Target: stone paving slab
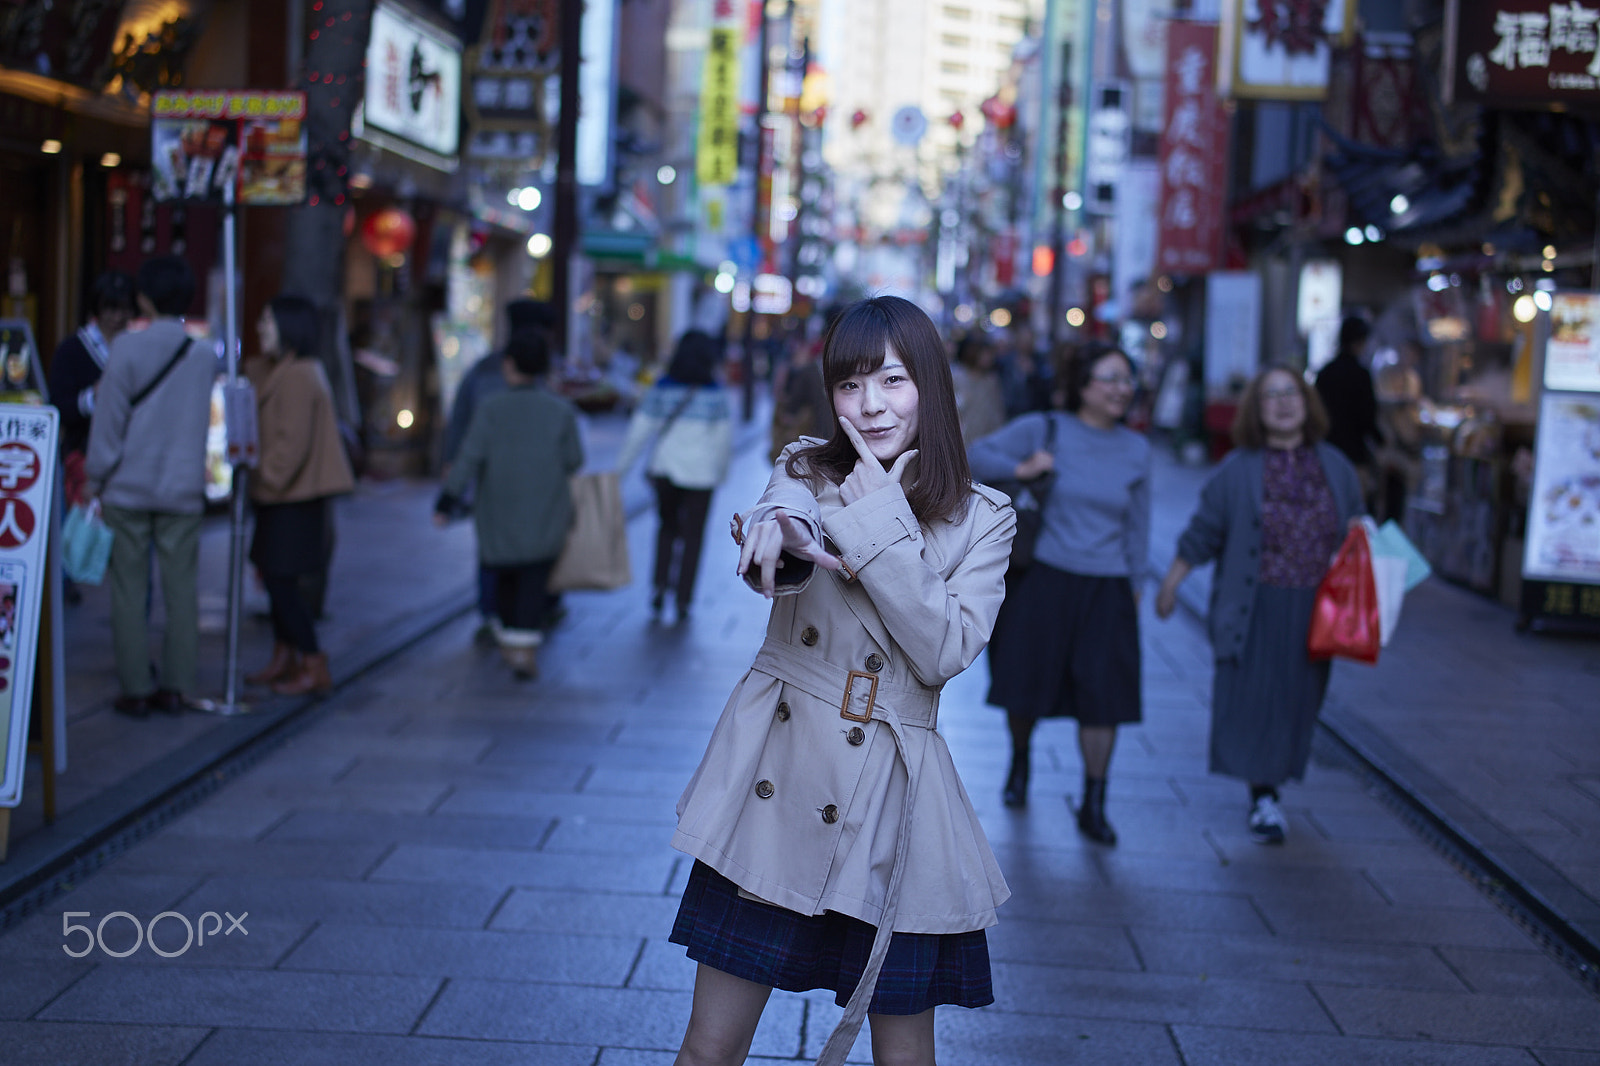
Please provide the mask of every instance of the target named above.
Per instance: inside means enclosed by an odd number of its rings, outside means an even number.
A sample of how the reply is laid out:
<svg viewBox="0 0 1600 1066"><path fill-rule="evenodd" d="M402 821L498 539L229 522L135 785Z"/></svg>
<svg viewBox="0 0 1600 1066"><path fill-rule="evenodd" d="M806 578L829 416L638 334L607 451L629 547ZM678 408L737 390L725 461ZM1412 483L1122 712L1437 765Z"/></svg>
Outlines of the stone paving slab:
<svg viewBox="0 0 1600 1066"><path fill-rule="evenodd" d="M0 1022L0 1048L4 1048L7 1066L59 1066L79 1063L109 1066L179 1066L209 1034L204 1028L56 1023L52 1022Z"/></svg>
<svg viewBox="0 0 1600 1066"><path fill-rule="evenodd" d="M193 1058L184 1061L183 1066L392 1066L593 1066L598 1048L573 1045L512 1043L482 1040L339 1034L289 1033L227 1028L214 1030Z"/></svg>
<svg viewBox="0 0 1600 1066"><path fill-rule="evenodd" d="M641 950L636 938L560 935L547 933L436 929L412 926L399 935L394 928L327 923L320 925L282 961L282 969L340 973L494 979L517 973L541 983L622 986Z"/></svg>
<svg viewBox="0 0 1600 1066"><path fill-rule="evenodd" d="M1328 1066L1329 1062L1344 1066L1517 1066L1556 1065L1523 1049L1465 1044L1423 1043L1409 1041L1293 1036L1250 1030L1176 1025L1171 1033L1186 1066Z"/></svg>

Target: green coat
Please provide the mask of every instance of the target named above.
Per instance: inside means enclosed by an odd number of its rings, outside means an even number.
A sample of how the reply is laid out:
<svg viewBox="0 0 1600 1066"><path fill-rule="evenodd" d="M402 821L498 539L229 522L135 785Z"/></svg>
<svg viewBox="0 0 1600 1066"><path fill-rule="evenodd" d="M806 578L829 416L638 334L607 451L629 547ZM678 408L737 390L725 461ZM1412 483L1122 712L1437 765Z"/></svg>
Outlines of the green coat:
<svg viewBox="0 0 1600 1066"><path fill-rule="evenodd" d="M479 404L443 488L446 495L460 499L471 486L480 562L487 566L513 566L556 559L560 553L574 514L568 478L582 467L584 460L574 407L566 401L537 386L521 386L485 399Z"/></svg>

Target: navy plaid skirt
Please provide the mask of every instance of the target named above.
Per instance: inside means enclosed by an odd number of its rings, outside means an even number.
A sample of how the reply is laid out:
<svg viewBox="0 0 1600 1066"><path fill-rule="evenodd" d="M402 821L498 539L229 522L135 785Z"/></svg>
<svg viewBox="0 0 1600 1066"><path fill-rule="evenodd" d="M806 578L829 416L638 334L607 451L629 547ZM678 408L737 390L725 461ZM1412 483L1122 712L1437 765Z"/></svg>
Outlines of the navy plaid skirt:
<svg viewBox="0 0 1600 1066"><path fill-rule="evenodd" d="M737 886L708 865L695 861L669 941L686 947L689 959L752 982L792 992L823 988L833 990L839 1007L846 1004L866 967L876 929L866 922L830 911L818 916L807 916L739 896ZM868 1011L884 1015L916 1015L942 1003L977 1008L994 1002L985 931L981 930L952 934L894 933Z"/></svg>

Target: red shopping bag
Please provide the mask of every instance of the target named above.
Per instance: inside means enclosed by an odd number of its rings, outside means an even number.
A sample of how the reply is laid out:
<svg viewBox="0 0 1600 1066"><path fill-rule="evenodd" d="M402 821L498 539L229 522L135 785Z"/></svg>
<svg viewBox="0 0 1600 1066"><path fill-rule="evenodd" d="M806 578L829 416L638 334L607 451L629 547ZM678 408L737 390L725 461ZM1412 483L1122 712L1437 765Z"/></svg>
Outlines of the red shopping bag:
<svg viewBox="0 0 1600 1066"><path fill-rule="evenodd" d="M1341 657L1369 664L1377 663L1381 644L1380 614L1370 546L1364 528L1352 528L1317 590L1308 638L1308 652L1313 661Z"/></svg>

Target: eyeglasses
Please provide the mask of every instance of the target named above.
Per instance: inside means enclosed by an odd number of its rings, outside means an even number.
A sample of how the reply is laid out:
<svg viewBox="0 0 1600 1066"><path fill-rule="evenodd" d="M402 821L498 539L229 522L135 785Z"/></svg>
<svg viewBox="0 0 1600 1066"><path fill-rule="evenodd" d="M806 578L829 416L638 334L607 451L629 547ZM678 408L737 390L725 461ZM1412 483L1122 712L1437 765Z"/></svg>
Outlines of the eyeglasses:
<svg viewBox="0 0 1600 1066"><path fill-rule="evenodd" d="M1263 389L1260 396L1265 400L1300 399L1302 394L1298 387L1286 387L1274 389Z"/></svg>
<svg viewBox="0 0 1600 1066"><path fill-rule="evenodd" d="M1095 374L1090 377L1090 381L1113 386L1126 387L1131 387L1136 383L1131 376L1117 374L1105 375Z"/></svg>

